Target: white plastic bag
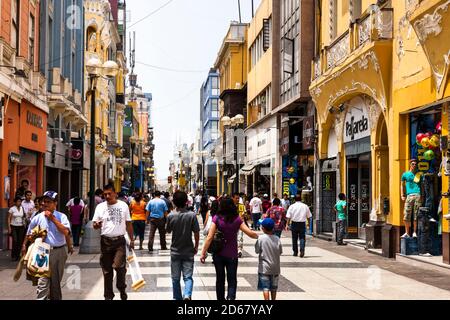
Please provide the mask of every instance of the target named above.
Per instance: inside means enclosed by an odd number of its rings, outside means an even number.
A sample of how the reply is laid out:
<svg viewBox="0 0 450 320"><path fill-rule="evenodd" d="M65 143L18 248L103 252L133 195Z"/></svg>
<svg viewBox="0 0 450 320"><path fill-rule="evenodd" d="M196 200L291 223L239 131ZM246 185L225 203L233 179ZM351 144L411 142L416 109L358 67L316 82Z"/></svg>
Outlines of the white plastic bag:
<svg viewBox="0 0 450 320"><path fill-rule="evenodd" d="M29 248L29 252L27 255L27 267L28 273L34 276L39 277L50 277L50 252L51 248L49 244L43 242L42 238L37 238L32 247Z"/></svg>
<svg viewBox="0 0 450 320"><path fill-rule="evenodd" d="M132 280L132 290L137 291L143 287L146 283L142 275L139 264L138 263L137 257L134 251L135 250L130 250L129 247L130 241L128 235L126 235L126 243L127 241L126 250L126 257L128 265L128 269L129 269Z"/></svg>

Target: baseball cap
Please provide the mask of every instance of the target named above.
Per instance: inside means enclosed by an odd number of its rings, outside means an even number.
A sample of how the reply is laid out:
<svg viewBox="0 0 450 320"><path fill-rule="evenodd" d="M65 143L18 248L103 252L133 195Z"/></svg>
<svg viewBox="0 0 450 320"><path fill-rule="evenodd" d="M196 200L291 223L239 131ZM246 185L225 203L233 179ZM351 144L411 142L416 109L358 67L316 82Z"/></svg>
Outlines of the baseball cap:
<svg viewBox="0 0 450 320"><path fill-rule="evenodd" d="M267 198L268 196L268 194L264 194L264 197Z"/></svg>
<svg viewBox="0 0 450 320"><path fill-rule="evenodd" d="M43 195L43 197L49 198L54 201L56 201L58 194L57 192L53 191L46 191Z"/></svg>
<svg viewBox="0 0 450 320"><path fill-rule="evenodd" d="M275 224L273 220L270 218L266 218L261 222L261 226L265 228L265 229L269 231L273 230Z"/></svg>

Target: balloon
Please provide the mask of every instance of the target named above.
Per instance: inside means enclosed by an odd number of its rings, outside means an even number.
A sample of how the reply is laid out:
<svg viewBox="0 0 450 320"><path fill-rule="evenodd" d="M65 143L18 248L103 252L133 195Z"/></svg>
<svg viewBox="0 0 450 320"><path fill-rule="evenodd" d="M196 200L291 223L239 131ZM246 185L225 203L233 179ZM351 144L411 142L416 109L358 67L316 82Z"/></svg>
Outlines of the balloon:
<svg viewBox="0 0 450 320"><path fill-rule="evenodd" d="M430 138L426 137L424 137L421 141L421 143L420 143L422 147L427 148L430 146Z"/></svg>
<svg viewBox="0 0 450 320"><path fill-rule="evenodd" d="M291 184L295 184L295 180L296 179L292 178L289 180Z"/></svg>
<svg viewBox="0 0 450 320"><path fill-rule="evenodd" d="M418 133L416 136L416 140L418 144L420 144L423 138L427 136L423 133Z"/></svg>
<svg viewBox="0 0 450 320"><path fill-rule="evenodd" d="M442 123L440 120L436 126L436 131L439 133L443 132L442 131Z"/></svg>
<svg viewBox="0 0 450 320"><path fill-rule="evenodd" d="M430 150L426 151L424 154L424 158L428 161L430 161L434 159L435 158L435 154L434 151Z"/></svg>
<svg viewBox="0 0 450 320"><path fill-rule="evenodd" d="M426 137L431 138L433 134L432 132L428 132L424 135L426 135Z"/></svg>
<svg viewBox="0 0 450 320"><path fill-rule="evenodd" d="M289 167L288 169L288 173L292 174L293 173L295 172L295 168L293 167Z"/></svg>
<svg viewBox="0 0 450 320"><path fill-rule="evenodd" d="M432 148L436 148L440 146L440 140L439 136L435 134L436 135L433 135L430 139L430 145Z"/></svg>

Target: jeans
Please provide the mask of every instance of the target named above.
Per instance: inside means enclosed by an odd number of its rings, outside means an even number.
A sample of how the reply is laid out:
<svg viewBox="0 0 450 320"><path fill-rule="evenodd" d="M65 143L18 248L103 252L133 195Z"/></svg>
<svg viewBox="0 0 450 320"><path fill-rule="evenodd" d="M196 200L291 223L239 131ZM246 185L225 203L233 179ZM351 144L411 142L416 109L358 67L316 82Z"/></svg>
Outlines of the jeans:
<svg viewBox="0 0 450 320"><path fill-rule="evenodd" d="M150 218L150 231L148 243L148 248L149 250L153 250L153 244L156 231L157 228L160 236L160 240L161 250L167 250L165 234L166 234L165 223L166 219L164 217L159 219L154 218Z"/></svg>
<svg viewBox="0 0 450 320"><path fill-rule="evenodd" d="M135 240L139 235L139 239L141 243L144 241L145 230L146 224L145 225L145 220L134 220L133 223L133 231Z"/></svg>
<svg viewBox="0 0 450 320"><path fill-rule="evenodd" d="M430 208L429 209L429 211L432 217L436 220L438 220L438 218L435 214L434 191L434 178L433 176L425 175L424 178L423 182L424 192L424 207ZM415 212L416 215L419 212Z"/></svg>
<svg viewBox="0 0 450 320"><path fill-rule="evenodd" d="M126 266L126 241L124 236L117 239L113 239L102 236L101 239L101 248L100 265L101 265L104 278L104 298L111 301L114 297L113 284L113 270L115 270L117 275L116 284L117 289L122 293L124 293L127 286L126 283L126 275L127 271Z"/></svg>
<svg viewBox="0 0 450 320"><path fill-rule="evenodd" d="M228 285L228 289L227 300L236 300L237 282L237 275L238 259L225 257L214 254L213 257L213 262L215 267L216 273L216 292L217 300L221 301L225 300L225 268L226 270L226 276Z"/></svg>
<svg viewBox="0 0 450 320"><path fill-rule="evenodd" d="M305 232L306 234L306 222L292 222L291 226L292 236L293 253L296 255L298 254L298 240L300 240L300 252L304 252L305 248L306 238Z"/></svg>
<svg viewBox="0 0 450 320"><path fill-rule="evenodd" d="M79 225L72 225L71 228L73 239L73 245L77 247L78 246L79 246L80 241L80 237L82 225L81 224Z"/></svg>
<svg viewBox="0 0 450 320"><path fill-rule="evenodd" d="M259 220L261 217L261 213L252 213L253 227L254 230L258 230L260 229L259 224Z"/></svg>
<svg viewBox="0 0 450 320"><path fill-rule="evenodd" d="M192 297L193 285L193 275L194 261L194 257L185 257L171 256L171 274L173 289L173 300L183 300L180 282L181 278L181 273L183 273L183 278L185 285L184 294L184 298L188 298Z"/></svg>
<svg viewBox="0 0 450 320"><path fill-rule="evenodd" d="M346 233L346 220L339 220L337 224L337 243L338 243L342 244Z"/></svg>

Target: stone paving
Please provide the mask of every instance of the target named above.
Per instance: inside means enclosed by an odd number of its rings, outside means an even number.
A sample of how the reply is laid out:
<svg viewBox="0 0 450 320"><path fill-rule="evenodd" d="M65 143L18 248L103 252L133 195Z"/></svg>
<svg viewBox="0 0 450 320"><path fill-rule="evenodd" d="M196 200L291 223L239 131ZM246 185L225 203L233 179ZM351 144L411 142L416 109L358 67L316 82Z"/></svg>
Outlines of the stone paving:
<svg viewBox="0 0 450 320"><path fill-rule="evenodd" d="M433 270L410 265L381 257L352 246L337 246L333 243L314 238L308 238L307 243L306 256L302 258L292 256L290 233L285 232L282 237L283 249L281 278L279 285L278 300L316 300L320 299L347 300L375 300L417 299L430 300L441 299L450 300L450 270ZM63 298L70 300L103 300L103 279L99 262L99 255L80 255L76 253L68 259L63 283ZM154 253L137 250L138 259L147 285L138 292L131 292L131 276L127 276L130 300L172 300L172 291L170 275L170 251L159 251L159 235L155 236ZM262 300L262 293L257 291L257 272L258 258L254 250L255 240L245 238L244 257L239 260L237 300ZM18 299L31 300L35 298L35 290L24 276L16 283L12 279L17 264L9 261L9 252L0 252L0 299ZM215 271L210 256L204 265L200 263L197 255L194 272L194 287L193 300L215 300Z"/></svg>

